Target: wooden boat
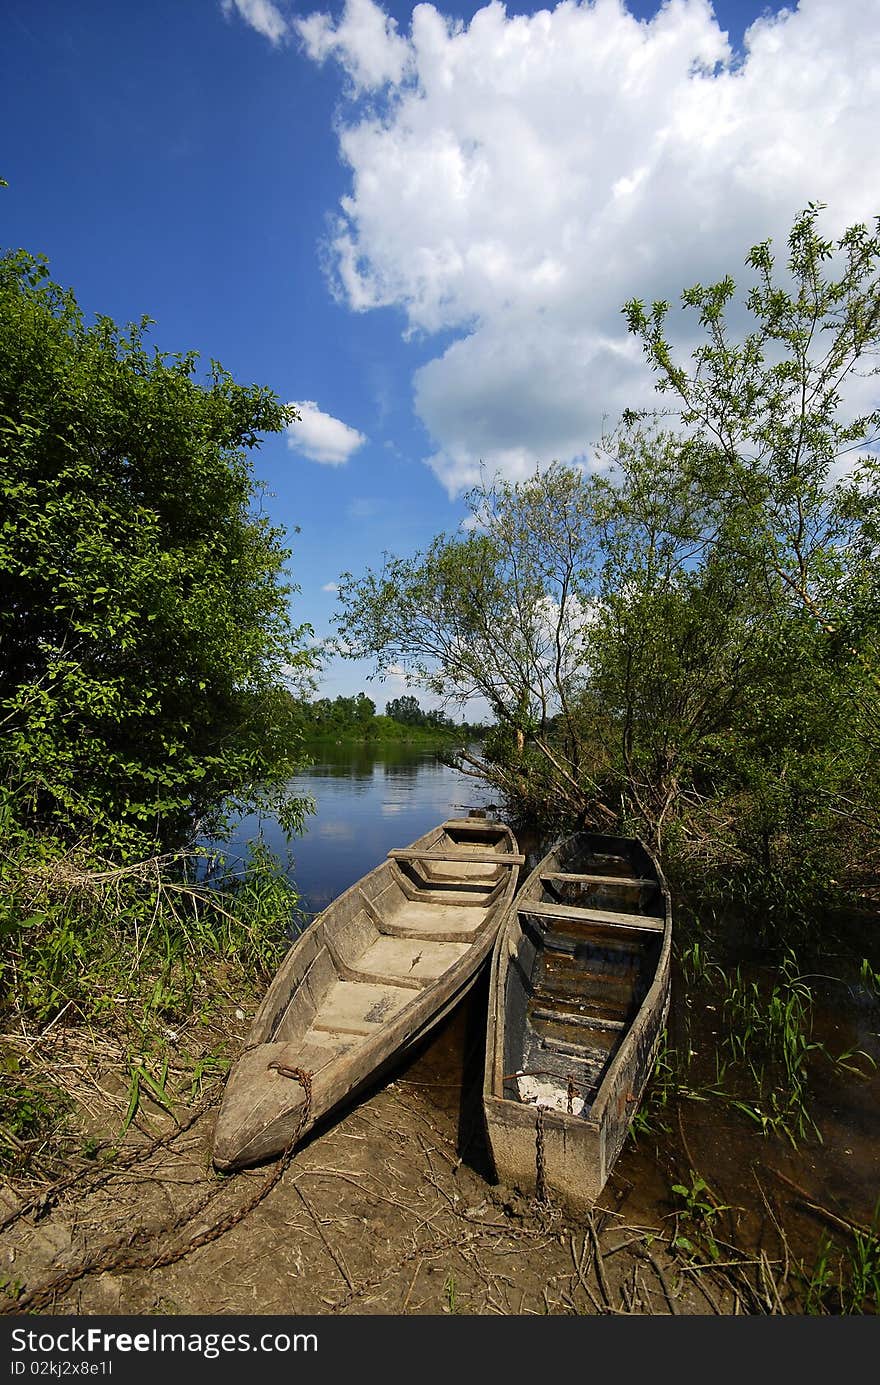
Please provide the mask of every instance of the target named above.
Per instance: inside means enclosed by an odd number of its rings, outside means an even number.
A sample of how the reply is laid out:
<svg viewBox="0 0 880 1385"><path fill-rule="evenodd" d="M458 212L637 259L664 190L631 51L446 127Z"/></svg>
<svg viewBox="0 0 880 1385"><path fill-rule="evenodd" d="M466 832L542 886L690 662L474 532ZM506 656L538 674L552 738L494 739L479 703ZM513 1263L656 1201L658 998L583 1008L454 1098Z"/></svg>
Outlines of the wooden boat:
<svg viewBox="0 0 880 1385"><path fill-rule="evenodd" d="M647 848L636 839L580 833L558 842L531 872L500 926L492 961L483 1102L489 1144L499 1180L541 1196L554 1196L578 1210L591 1206L601 1192L620 1151L652 1068L669 1008L672 916L670 895L657 862Z"/></svg>
<svg viewBox="0 0 880 1385"><path fill-rule="evenodd" d="M230 1073L216 1124L212 1159L220 1170L230 1170L276 1156L298 1140L319 1120L375 1079L452 1009L475 981L481 965L489 957L501 918L513 897L523 859L510 828L483 815L445 821L404 849L389 851L388 858L340 896L312 922L290 949L256 1014L244 1050Z"/></svg>

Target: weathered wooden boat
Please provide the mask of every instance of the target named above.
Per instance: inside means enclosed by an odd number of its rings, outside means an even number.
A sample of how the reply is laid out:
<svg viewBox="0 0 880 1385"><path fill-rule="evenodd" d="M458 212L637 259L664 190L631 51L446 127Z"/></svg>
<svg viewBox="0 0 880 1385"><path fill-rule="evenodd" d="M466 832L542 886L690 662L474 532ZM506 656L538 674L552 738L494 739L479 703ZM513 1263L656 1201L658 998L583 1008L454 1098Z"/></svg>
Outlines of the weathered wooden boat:
<svg viewBox="0 0 880 1385"><path fill-rule="evenodd" d="M577 1210L591 1207L602 1190L624 1142L654 1063L669 1005L672 919L670 894L654 855L638 840L584 832L557 843L529 875L501 923L492 958L483 1103L488 1138L498 1180L543 1197L553 1196Z"/></svg>
<svg viewBox="0 0 880 1385"><path fill-rule="evenodd" d="M302 1138L315 1122L355 1095L401 1057L460 1001L489 957L502 915L513 897L524 858L509 827L480 815L445 821L406 848L389 851L388 858L340 896L312 922L290 949L256 1014L244 1050L229 1075L215 1129L213 1160L218 1169L227 1171L276 1156Z"/></svg>

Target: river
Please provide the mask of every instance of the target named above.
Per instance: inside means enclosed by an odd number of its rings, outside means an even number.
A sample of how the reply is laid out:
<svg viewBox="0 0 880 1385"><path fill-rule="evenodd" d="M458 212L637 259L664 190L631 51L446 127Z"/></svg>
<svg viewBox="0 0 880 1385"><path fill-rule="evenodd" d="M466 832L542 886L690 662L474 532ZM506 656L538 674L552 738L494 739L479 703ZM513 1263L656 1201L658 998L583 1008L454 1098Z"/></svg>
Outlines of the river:
<svg viewBox="0 0 880 1385"><path fill-rule="evenodd" d="M469 808L486 806L492 801L488 787L442 763L436 751L399 744L377 748L360 744L323 744L312 749L314 763L295 778L295 792L314 798L317 811L307 818L305 833L288 844L274 819L243 818L230 845L233 851L242 851L259 830L268 846L289 863L289 872L299 890L303 912L317 912L384 859L390 849L407 845L449 816L466 816Z"/></svg>

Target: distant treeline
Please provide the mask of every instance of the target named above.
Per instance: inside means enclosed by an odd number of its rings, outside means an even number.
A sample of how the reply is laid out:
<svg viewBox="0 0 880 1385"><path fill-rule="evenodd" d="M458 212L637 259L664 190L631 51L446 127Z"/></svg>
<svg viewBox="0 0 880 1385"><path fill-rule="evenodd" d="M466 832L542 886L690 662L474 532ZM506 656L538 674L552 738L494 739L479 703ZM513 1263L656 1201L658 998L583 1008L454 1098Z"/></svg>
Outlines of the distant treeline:
<svg viewBox="0 0 880 1385"><path fill-rule="evenodd" d="M377 713L376 704L362 692L352 697L338 696L334 699L324 698L299 704L298 714L301 719L303 736L308 739L399 741L462 742L475 739L485 734L487 728L483 725L454 721L439 709L422 709L416 697L408 694L386 702L384 715Z"/></svg>

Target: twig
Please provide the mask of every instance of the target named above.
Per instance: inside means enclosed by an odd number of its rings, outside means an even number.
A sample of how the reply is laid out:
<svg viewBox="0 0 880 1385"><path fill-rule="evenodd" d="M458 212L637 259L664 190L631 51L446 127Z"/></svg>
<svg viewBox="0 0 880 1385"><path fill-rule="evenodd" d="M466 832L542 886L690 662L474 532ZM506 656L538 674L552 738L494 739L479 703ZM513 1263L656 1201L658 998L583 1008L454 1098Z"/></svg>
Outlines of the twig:
<svg viewBox="0 0 880 1385"><path fill-rule="evenodd" d="M348 1270L341 1255L335 1251L324 1231L320 1221L296 1179L293 1185L310 1216L328 1253L348 1286L353 1292L354 1286Z"/></svg>
<svg viewBox="0 0 880 1385"><path fill-rule="evenodd" d="M597 1278L602 1295L607 1309L611 1309L611 1299L602 1259L602 1255L592 1214L590 1214L587 1221L587 1228L592 1242Z"/></svg>
<svg viewBox="0 0 880 1385"><path fill-rule="evenodd" d="M799 1200L802 1205L821 1216L837 1227L848 1232L852 1235L859 1235L868 1237L872 1234L869 1228L862 1224L847 1218L839 1216L826 1207L813 1201L806 1191L776 1168L768 1166L773 1174L798 1195Z"/></svg>

